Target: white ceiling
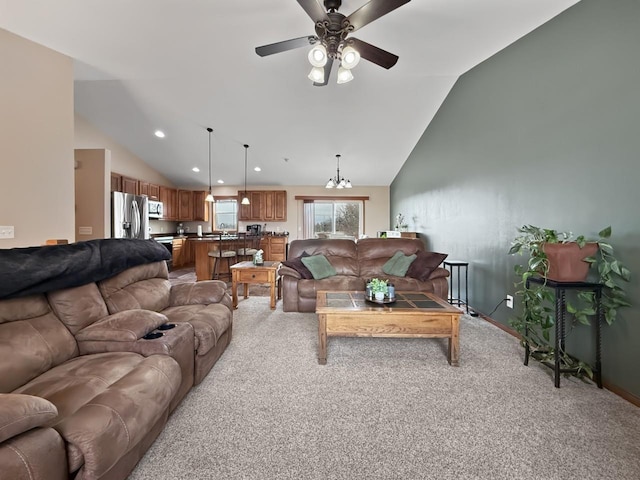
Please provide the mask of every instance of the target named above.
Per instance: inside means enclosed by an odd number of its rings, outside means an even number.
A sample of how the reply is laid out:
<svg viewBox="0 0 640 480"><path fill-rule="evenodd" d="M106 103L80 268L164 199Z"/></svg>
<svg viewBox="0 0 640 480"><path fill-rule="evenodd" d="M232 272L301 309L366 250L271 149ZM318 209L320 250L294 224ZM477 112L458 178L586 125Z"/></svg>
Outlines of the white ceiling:
<svg viewBox="0 0 640 480"><path fill-rule="evenodd" d="M307 47L265 57L256 56L255 47L314 33L313 22L295 0L0 0L0 27L72 57L75 61L75 111L179 186L208 186L208 127L213 128L213 183L220 177L229 185L241 185L244 180L244 143L250 144L248 183L256 185L322 185L336 172L335 154L342 154L341 173L356 185L389 185L460 75L579 1L575 0L414 0L355 32L353 36L400 56L397 64L390 71L363 60L353 71L355 78L350 84L335 84L335 67L328 86L314 87L308 77ZM340 12L348 16L367 0L344 0ZM162 141L152 134L157 128L167 132ZM256 164L263 168L259 174L251 170ZM191 172L192 166L200 166L200 173Z"/></svg>

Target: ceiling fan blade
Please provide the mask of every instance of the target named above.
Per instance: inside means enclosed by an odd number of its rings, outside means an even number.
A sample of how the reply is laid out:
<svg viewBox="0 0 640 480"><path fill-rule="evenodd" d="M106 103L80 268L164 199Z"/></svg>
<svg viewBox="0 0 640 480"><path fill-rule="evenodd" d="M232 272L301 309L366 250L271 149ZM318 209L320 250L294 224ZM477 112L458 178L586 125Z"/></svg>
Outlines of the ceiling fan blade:
<svg viewBox="0 0 640 480"><path fill-rule="evenodd" d="M349 37L352 46L357 50L361 57L384 68L389 69L397 63L399 57L391 53L356 38Z"/></svg>
<svg viewBox="0 0 640 480"><path fill-rule="evenodd" d="M360 8L347 17L347 19L353 27L353 32L364 26L390 12L409 2L411 0L372 0Z"/></svg>
<svg viewBox="0 0 640 480"><path fill-rule="evenodd" d="M324 86L328 84L329 78L334 61L335 60L330 58L326 65L324 67L324 79L322 83L320 83L314 82L313 86Z"/></svg>
<svg viewBox="0 0 640 480"><path fill-rule="evenodd" d="M318 41L318 37L314 36L306 36L262 46L255 48L256 53L262 57L294 49L313 45Z"/></svg>
<svg viewBox="0 0 640 480"><path fill-rule="evenodd" d="M328 19L326 11L320 3L318 3L318 0L297 0L300 5L314 22L317 22L323 20Z"/></svg>

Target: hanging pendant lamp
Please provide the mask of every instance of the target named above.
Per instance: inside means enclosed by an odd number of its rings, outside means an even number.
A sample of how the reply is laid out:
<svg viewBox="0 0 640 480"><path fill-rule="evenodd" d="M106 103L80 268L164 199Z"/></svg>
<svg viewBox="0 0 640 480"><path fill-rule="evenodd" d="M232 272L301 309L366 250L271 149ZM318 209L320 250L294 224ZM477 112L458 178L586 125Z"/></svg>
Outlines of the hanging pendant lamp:
<svg viewBox="0 0 640 480"><path fill-rule="evenodd" d="M242 205L250 205L250 201L247 195L247 154L249 146L250 145L244 144L245 152L244 176L244 194L242 199L241 202Z"/></svg>
<svg viewBox="0 0 640 480"><path fill-rule="evenodd" d="M337 163L337 173L334 178L330 178L325 187L329 189L334 188L340 189L347 188L352 188L352 184L351 184L350 180L345 180L343 176L341 179L340 174L339 163L341 155L336 153Z"/></svg>
<svg viewBox="0 0 640 480"><path fill-rule="evenodd" d="M207 128L207 130L209 134L209 165L208 169L209 177L209 192L205 199L206 202L213 202L215 201L212 193L211 172L211 135L213 131L212 128Z"/></svg>

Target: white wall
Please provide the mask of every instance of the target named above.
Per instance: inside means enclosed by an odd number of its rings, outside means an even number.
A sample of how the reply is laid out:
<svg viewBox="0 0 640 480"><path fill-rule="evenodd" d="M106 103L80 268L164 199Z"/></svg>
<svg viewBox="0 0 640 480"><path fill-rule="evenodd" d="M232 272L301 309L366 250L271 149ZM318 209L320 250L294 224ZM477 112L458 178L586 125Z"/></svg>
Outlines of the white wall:
<svg viewBox="0 0 640 480"><path fill-rule="evenodd" d="M73 64L69 57L0 29L0 226L15 226L14 239L0 239L0 248L7 248L42 245L48 239L64 239L75 242L73 122Z"/></svg>

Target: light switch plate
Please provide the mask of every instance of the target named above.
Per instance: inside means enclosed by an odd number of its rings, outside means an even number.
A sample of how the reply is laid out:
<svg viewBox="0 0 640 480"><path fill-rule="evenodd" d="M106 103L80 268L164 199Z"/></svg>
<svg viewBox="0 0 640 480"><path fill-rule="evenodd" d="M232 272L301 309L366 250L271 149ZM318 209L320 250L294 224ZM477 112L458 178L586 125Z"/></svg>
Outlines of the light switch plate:
<svg viewBox="0 0 640 480"><path fill-rule="evenodd" d="M92 235L92 227L90 226L82 226L78 228L79 232L79 235Z"/></svg>
<svg viewBox="0 0 640 480"><path fill-rule="evenodd" d="M0 226L0 238L5 239L9 239L14 238L14 226Z"/></svg>

